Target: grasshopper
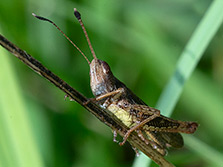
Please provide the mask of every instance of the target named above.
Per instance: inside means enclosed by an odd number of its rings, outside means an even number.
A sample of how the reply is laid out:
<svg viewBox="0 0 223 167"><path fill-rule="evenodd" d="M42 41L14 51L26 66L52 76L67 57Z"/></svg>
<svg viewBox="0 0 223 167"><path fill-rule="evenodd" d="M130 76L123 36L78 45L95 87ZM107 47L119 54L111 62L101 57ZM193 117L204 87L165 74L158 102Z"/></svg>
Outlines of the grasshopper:
<svg viewBox="0 0 223 167"><path fill-rule="evenodd" d="M182 121L174 120L165 116L161 115L159 110L154 108L150 107L130 90L126 85L117 79L113 74L108 64L104 61L98 59L93 48L84 25L82 21L80 13L74 7L74 15L78 20L82 28L94 60L90 62L85 55L65 34L55 23L50 20L40 16L33 14L36 18L42 20L47 21L54 25L84 57L88 63L90 67L90 84L92 92L95 98L89 99L95 101L97 104L113 113L117 117L126 125L129 129L122 139L124 140L118 144L122 145L125 143L129 136L135 130L139 136L146 144L150 144L155 149L162 155L166 155L166 148L170 147L181 148L184 144L183 139L180 133L186 133L190 134L195 132L198 126L197 122ZM116 141L117 132L113 130L114 136L113 141Z"/></svg>

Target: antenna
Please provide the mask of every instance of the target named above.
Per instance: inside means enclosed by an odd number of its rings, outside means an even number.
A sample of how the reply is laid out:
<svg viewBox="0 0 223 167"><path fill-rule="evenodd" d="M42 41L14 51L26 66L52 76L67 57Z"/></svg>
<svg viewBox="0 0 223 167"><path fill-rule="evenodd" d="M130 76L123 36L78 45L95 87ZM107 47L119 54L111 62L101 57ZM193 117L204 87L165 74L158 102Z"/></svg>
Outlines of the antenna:
<svg viewBox="0 0 223 167"><path fill-rule="evenodd" d="M79 48L80 47L76 47L78 46L72 42L74 41L71 41L69 37L57 26L54 22L46 18L39 16L35 15L37 14L32 13L32 15L38 19L49 22L50 23L54 25L63 35L77 50L81 53L88 63L90 66L90 62L85 55Z"/></svg>
<svg viewBox="0 0 223 167"><path fill-rule="evenodd" d="M81 14L75 9L77 8L74 8L74 14L75 16L78 20L82 28L88 43L89 47L94 58L95 59L97 59L96 55L93 48L88 35L82 20L81 18Z"/></svg>

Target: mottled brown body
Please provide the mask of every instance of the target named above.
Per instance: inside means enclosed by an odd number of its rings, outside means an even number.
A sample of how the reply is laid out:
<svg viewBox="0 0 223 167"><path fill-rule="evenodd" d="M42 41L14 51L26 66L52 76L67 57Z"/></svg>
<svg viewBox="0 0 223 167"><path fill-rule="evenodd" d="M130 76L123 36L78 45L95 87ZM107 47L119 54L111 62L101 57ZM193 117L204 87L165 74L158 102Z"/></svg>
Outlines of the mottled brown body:
<svg viewBox="0 0 223 167"><path fill-rule="evenodd" d="M138 97L120 81L113 75L108 64L101 60L97 59L93 59L90 65L90 69L91 87L92 91L98 102L101 106L111 111L116 115L119 110L126 114L129 114L129 120L125 120L128 118L123 116L123 117L119 114L118 116L124 123L131 120L130 130L136 126L141 125L136 129L139 133L143 135L144 140L149 140L146 142L153 144L158 150L161 154L165 154L164 148L171 146L174 147L179 148L183 146L183 139L179 132L184 133L195 133L198 124L194 122L187 122L174 120L166 117L159 114L159 110L150 107ZM145 120L155 115L153 114L157 114L153 119L144 123L139 125ZM127 139L128 135L124 137L124 142L120 143L124 144L125 140ZM110 106L113 106L112 111ZM117 108L113 109L115 105Z"/></svg>
<svg viewBox="0 0 223 167"><path fill-rule="evenodd" d="M135 94L113 75L109 66L106 62L98 59L97 58L93 49L85 28L81 19L80 13L74 9L74 14L80 23L85 35L87 40L94 59L90 62L83 53L61 30L54 22L43 17L32 14L37 18L41 20L47 21L53 24L78 50L84 57L87 61L90 67L90 85L93 93L95 97L94 99L101 107L105 108L111 112L123 122L126 126L130 128L125 135L120 145L123 145L133 131L136 131L141 139L147 144L149 144L161 154L164 155L166 154L166 148L169 147L181 148L183 145L183 137L178 133L186 133L190 134L195 132L198 126L198 124L194 122L190 122L174 120L161 115L159 110L150 107L138 97ZM116 136L116 132L114 132L114 136Z"/></svg>

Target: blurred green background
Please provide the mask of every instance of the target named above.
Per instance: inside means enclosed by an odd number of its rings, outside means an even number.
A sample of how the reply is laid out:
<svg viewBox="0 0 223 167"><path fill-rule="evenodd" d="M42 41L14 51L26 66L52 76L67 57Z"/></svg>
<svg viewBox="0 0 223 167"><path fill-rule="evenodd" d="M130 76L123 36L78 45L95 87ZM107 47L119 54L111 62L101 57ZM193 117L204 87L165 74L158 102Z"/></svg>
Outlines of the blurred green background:
<svg viewBox="0 0 223 167"><path fill-rule="evenodd" d="M176 0L165 1L159 0L143 0L139 1L127 0L53 0L41 0L37 1L31 0L0 0L0 33L40 61L47 67L87 97L93 97L89 84L89 67L85 60L53 26L48 23L37 20L31 15L32 11L38 15L44 16L54 21L82 50L91 61L92 58L81 28L73 15L73 8L76 7L81 13L97 56L109 63L114 74L150 106L155 106L162 91L174 71L178 59L184 48L212 1L208 0L199 1L185 0L180 1ZM15 166L58 167L123 167L132 166L135 154L128 143L122 147L112 141L112 134L110 129L99 121L76 102L64 101L64 93L35 73L0 46L0 166L7 167ZM167 159L179 167L203 167L216 166L215 162L206 157L219 157L223 155L223 53L222 45L223 39L223 30L221 26L217 33L211 41L192 76L187 83L171 117L175 119L197 121L200 125L198 131L193 135L198 143L192 148L187 144L182 150L170 149ZM191 142L187 134L184 142ZM204 146L206 151L201 153ZM158 166L154 164L150 166Z"/></svg>

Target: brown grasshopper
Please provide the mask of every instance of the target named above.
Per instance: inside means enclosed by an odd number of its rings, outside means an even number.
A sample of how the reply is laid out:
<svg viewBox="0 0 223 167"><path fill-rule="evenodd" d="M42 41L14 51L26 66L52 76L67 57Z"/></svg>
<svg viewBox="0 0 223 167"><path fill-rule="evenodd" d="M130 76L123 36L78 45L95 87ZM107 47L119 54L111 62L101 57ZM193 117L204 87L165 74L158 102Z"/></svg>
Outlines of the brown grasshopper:
<svg viewBox="0 0 223 167"><path fill-rule="evenodd" d="M95 98L89 100L93 100L99 104L102 107L110 111L123 122L126 126L130 128L125 135L120 145L123 145L133 131L136 131L142 140L147 144L151 144L153 148L157 150L160 154L165 155L166 153L166 148L169 147L181 148L183 145L183 137L178 133L186 133L190 134L195 132L198 126L197 122L190 122L174 120L161 115L160 116L160 111L154 108L150 107L138 97L128 88L120 81L115 77L110 69L109 65L104 61L98 59L95 53L88 36L87 32L83 23L81 17L80 13L74 8L74 15L78 20L82 28L86 38L92 54L93 60L90 62L84 54L64 33L54 22L45 18L32 14L38 19L50 22L71 42L84 57L88 63L90 67L90 83L91 89ZM116 131L114 131L114 142L117 135Z"/></svg>

